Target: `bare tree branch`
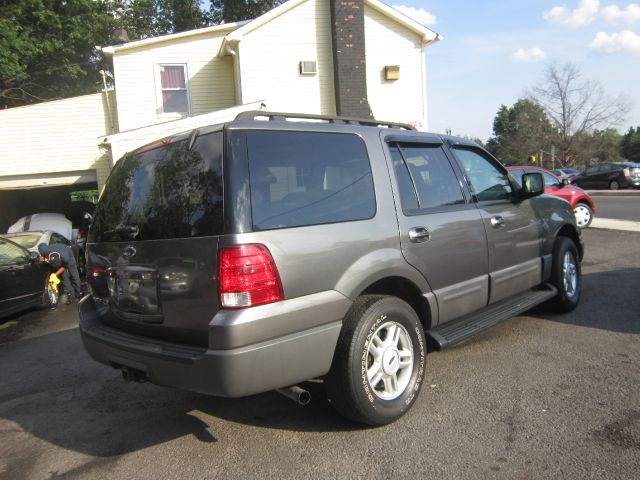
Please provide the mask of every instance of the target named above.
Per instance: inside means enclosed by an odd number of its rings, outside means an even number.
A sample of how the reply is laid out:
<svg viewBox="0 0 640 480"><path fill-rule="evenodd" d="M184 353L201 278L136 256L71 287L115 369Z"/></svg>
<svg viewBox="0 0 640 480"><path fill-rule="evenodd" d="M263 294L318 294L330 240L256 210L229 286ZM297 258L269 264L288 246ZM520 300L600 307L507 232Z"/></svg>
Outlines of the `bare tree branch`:
<svg viewBox="0 0 640 480"><path fill-rule="evenodd" d="M621 95L614 99L607 97L601 84L597 81L585 81L581 79L581 74L577 66L571 62L559 67L553 63L549 63L546 69L541 83L531 88L528 97L542 107L545 111L556 131L556 137L554 142L558 148L563 165L568 166L575 162L575 151L576 139L597 129L603 130L620 124L625 118L631 107L631 102Z"/></svg>

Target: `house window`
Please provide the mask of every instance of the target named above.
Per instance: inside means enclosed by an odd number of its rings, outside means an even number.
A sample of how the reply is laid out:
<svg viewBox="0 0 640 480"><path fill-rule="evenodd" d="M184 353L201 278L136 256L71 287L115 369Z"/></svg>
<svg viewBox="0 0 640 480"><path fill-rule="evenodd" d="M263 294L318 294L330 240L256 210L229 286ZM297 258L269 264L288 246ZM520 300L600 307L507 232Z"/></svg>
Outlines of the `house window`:
<svg viewBox="0 0 640 480"><path fill-rule="evenodd" d="M177 65L160 65L159 69L160 85L162 102L161 109L161 113L171 113L190 114L189 96L186 65L182 64Z"/></svg>

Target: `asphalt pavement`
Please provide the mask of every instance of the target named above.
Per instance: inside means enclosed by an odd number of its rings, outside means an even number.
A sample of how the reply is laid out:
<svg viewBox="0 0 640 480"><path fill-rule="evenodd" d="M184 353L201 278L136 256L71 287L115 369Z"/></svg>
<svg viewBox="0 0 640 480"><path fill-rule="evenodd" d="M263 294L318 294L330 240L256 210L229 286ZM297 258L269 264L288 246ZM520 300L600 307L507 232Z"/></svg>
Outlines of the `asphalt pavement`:
<svg viewBox="0 0 640 480"><path fill-rule="evenodd" d="M360 427L340 418L327 403L320 380L303 385L312 392L312 402L304 408L273 392L237 400L214 398L150 385L123 383L118 372L93 362L80 345L75 308L65 306L53 311L33 311L0 322L0 479L269 479L413 479L417 478L474 479L636 479L640 470L640 276L640 233L589 229L585 230L586 254L583 264L584 285L581 305L571 314L555 315L541 308L509 320L448 351L429 353L426 382L418 400L409 414L390 426L373 429Z"/></svg>

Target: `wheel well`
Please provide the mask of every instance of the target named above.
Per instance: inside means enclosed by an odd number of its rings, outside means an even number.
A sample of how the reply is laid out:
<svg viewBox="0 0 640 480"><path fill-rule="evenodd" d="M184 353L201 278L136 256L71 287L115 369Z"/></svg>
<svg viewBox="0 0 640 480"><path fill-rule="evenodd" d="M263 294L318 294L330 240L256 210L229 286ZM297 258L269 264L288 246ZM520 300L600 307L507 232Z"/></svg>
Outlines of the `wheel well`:
<svg viewBox="0 0 640 480"><path fill-rule="evenodd" d="M580 260L582 260L583 256L583 246L578 233L569 225L564 225L559 231L556 238L562 236L570 238L575 244L579 254Z"/></svg>
<svg viewBox="0 0 640 480"><path fill-rule="evenodd" d="M364 290L360 295L368 295L372 294L383 295L389 295L397 297L408 303L416 312L425 330L431 328L431 314L428 302L421 293L418 287L407 279L400 277L389 277L377 281Z"/></svg>

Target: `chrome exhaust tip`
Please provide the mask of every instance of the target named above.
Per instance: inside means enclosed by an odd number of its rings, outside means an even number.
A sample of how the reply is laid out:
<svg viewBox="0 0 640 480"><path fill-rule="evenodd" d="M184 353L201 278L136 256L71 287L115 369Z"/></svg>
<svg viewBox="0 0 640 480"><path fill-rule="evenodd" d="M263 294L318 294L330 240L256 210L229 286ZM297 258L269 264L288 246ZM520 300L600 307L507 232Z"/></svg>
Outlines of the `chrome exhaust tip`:
<svg viewBox="0 0 640 480"><path fill-rule="evenodd" d="M304 406L310 403L311 399L310 393L298 386L292 386L286 388L276 389L277 392L286 397L294 401L300 405Z"/></svg>

